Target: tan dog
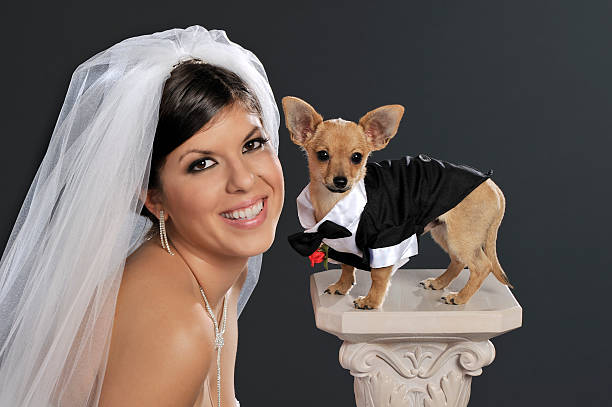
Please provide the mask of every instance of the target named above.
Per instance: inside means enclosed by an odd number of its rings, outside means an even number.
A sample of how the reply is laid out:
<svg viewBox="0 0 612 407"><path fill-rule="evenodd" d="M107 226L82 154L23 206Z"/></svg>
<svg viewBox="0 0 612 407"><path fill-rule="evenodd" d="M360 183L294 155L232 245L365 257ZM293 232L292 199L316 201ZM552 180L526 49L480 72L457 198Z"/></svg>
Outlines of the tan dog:
<svg viewBox="0 0 612 407"><path fill-rule="evenodd" d="M401 105L385 105L369 112L356 123L340 119L325 120L307 103L299 98L288 96L282 99L285 121L292 140L307 153L310 181L309 191L316 221L320 220L350 191L352 186L365 177L367 159L370 152L384 148L397 131L404 109ZM501 283L513 288L499 263L496 252L497 231L504 215L505 199L500 188L490 179L486 179L454 207L427 224L423 233L431 232L432 237L449 255L451 260L447 270L436 278L429 278L419 283L426 289L444 289L468 265L470 272L469 282L458 292L452 292L441 298L448 304L465 304L478 289L491 271ZM393 266L371 269L372 286L366 297L360 296L354 301L355 307L362 309L381 308L389 286ZM341 278L326 289L325 293L347 294L355 283L354 266L343 264ZM354 162L358 156L362 157L359 163Z"/></svg>

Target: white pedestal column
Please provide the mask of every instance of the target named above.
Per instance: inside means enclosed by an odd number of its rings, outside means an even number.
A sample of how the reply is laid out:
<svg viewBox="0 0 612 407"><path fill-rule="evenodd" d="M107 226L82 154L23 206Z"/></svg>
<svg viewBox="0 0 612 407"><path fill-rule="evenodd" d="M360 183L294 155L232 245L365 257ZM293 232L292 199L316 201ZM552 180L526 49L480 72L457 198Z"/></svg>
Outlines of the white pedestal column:
<svg viewBox="0 0 612 407"><path fill-rule="evenodd" d="M352 300L360 295L366 295L371 283L369 271L356 270L357 283L347 296L324 294L325 288L339 279L340 271L336 269L313 274L311 278L311 294L317 327L335 335L344 340L339 357L341 365L354 376L355 399L358 407L462 407L468 404L472 377L482 374L482 368L493 362L496 349L488 339L521 326L522 310L510 291L490 275L468 304L458 306L445 304L440 298L449 291L457 291L466 283L469 273L467 269L445 290L434 291L423 289L417 282L441 274L444 270L431 269L419 270L400 269L396 272L382 310L355 310Z"/></svg>

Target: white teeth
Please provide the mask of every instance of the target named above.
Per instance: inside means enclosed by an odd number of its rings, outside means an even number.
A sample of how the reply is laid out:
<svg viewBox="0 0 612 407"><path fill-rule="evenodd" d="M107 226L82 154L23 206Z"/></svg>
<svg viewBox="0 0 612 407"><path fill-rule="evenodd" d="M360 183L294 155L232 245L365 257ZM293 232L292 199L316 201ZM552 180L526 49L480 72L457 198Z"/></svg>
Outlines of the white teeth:
<svg viewBox="0 0 612 407"><path fill-rule="evenodd" d="M246 220L251 219L255 217L260 213L263 208L263 200L259 201L250 207L243 209L239 210L235 210L231 212L226 212L222 213L222 216L229 219L241 219Z"/></svg>

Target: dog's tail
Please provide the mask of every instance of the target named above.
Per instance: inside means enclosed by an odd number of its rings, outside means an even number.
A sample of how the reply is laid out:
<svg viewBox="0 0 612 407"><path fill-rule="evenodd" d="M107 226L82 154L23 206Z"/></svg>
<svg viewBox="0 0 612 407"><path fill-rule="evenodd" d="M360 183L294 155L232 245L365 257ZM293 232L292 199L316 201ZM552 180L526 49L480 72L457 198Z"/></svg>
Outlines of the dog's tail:
<svg viewBox="0 0 612 407"><path fill-rule="evenodd" d="M511 288L514 288L510 282L506 274L503 270L498 260L496 248L497 232L503 218L505 210L505 198L500 188L495 185L495 189L499 198L500 208L498 215L494 220L488 230L484 250L492 265L492 271L496 278L503 284Z"/></svg>

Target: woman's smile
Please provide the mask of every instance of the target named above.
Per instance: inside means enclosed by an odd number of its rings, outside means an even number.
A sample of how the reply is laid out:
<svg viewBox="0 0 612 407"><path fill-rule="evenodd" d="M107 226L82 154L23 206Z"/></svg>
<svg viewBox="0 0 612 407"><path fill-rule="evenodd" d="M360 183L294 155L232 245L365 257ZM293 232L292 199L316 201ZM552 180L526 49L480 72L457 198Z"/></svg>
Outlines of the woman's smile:
<svg viewBox="0 0 612 407"><path fill-rule="evenodd" d="M238 228L247 229L255 228L262 224L267 219L267 195L265 197L257 199L254 203L248 206L224 212L220 214L223 219L223 221L230 225Z"/></svg>

